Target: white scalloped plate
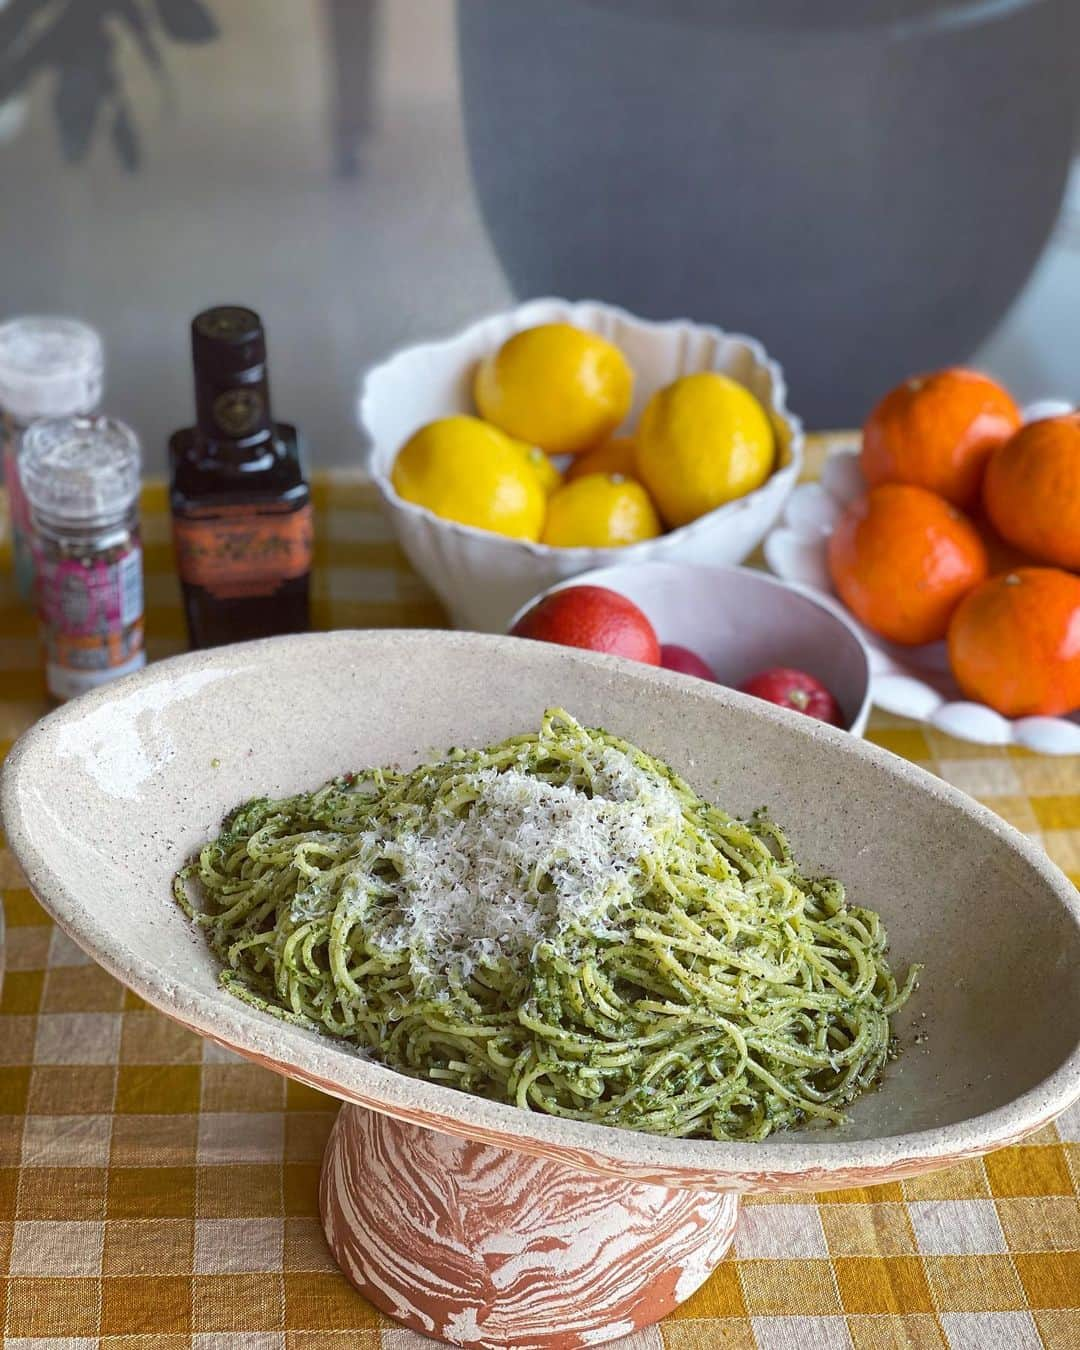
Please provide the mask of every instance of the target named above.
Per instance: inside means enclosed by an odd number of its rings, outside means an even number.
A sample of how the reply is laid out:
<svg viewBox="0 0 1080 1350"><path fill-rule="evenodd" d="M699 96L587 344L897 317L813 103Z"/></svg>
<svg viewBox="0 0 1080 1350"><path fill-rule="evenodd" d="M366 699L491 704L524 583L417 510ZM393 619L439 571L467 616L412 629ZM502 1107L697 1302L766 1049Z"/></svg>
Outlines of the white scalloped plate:
<svg viewBox="0 0 1080 1350"><path fill-rule="evenodd" d="M944 642L909 649L891 644L859 624L845 608L845 615L862 635L871 657L871 701L887 711L930 725L961 740L988 745L1019 745L1046 755L1080 754L1080 712L1064 718L1038 717L1007 719L983 704L964 700L949 670ZM780 524L764 540L764 554L769 567L777 576L809 587L839 605L829 577L826 560L827 540L845 505L865 490L856 450L839 448L832 451L824 466L820 482L799 484L787 501ZM1047 401L1025 408L1025 421L1070 411L1072 405Z"/></svg>

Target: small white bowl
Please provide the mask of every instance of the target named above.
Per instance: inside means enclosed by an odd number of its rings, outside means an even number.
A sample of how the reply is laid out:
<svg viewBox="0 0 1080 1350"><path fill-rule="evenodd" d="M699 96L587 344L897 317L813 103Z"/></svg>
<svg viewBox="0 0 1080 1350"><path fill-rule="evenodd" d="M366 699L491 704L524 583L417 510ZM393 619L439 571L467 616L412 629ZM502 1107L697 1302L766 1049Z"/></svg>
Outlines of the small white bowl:
<svg viewBox="0 0 1080 1350"><path fill-rule="evenodd" d="M755 340L687 321L651 322L600 302L539 299L481 320L449 339L405 348L368 372L362 381L357 415L369 449L368 466L411 564L437 593L456 627L501 632L510 616L528 597L562 579L598 567L660 559L725 564L739 563L757 546L778 517L798 477L802 463L803 439L801 422L787 410L783 371ZM389 477L398 449L417 428L441 416L474 411L470 386L476 363L518 330L560 320L603 335L621 348L635 372L634 400L625 428L633 427L650 395L679 376L703 370L722 371L749 389L769 412L779 447L778 467L761 488L659 538L616 549L558 548L512 539L446 520L397 496Z"/></svg>
<svg viewBox="0 0 1080 1350"><path fill-rule="evenodd" d="M720 683L736 689L753 674L777 666L795 667L815 676L834 694L842 710L845 727L857 736L864 733L871 705L869 652L858 633L837 607L798 586L780 582L762 572L747 568L648 562L643 564L596 569L562 582L529 600L511 619L508 629L544 595L573 585L597 585L620 593L639 607L651 621L661 642L679 644L696 652L712 667Z"/></svg>

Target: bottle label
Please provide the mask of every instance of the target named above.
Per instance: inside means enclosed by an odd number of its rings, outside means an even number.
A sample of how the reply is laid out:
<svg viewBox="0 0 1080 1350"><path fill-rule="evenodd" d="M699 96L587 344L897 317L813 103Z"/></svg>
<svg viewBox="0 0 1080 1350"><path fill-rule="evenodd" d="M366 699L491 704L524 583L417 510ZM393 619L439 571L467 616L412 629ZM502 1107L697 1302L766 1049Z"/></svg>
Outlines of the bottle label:
<svg viewBox="0 0 1080 1350"><path fill-rule="evenodd" d="M85 559L54 555L39 549L36 561L39 612L43 623L49 686L53 693L66 699L144 664L142 556L138 543L133 542L124 550Z"/></svg>
<svg viewBox="0 0 1080 1350"><path fill-rule="evenodd" d="M240 387L227 390L215 397L212 406L213 417L218 427L231 439L242 439L257 430L265 422L265 406L258 387Z"/></svg>
<svg viewBox="0 0 1080 1350"><path fill-rule="evenodd" d="M273 594L284 582L304 576L312 569L313 525L310 503L299 508L247 503L200 509L189 509L173 519L173 535L179 575L184 583L202 588L218 599L264 597Z"/></svg>

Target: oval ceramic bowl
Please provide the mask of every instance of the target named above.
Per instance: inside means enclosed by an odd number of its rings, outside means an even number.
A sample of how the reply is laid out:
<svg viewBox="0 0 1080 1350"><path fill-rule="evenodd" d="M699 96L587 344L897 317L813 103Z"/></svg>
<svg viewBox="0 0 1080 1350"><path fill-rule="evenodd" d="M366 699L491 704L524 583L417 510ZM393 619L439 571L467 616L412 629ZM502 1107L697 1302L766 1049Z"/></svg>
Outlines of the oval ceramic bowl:
<svg viewBox="0 0 1080 1350"><path fill-rule="evenodd" d="M409 560L439 596L456 627L488 631L503 631L511 614L532 595L563 578L600 566L657 559L733 564L747 556L774 523L801 470L803 439L800 422L787 408L785 383L780 366L752 339L687 321L651 322L600 302L538 299L475 323L450 339L405 348L365 374L357 413L369 450L368 465ZM778 466L763 487L659 538L619 549L557 548L508 538L449 521L398 497L389 478L398 449L419 426L445 415L474 411L470 387L476 363L518 330L553 321L566 321L609 338L623 350L635 373L634 401L627 424L632 427L651 394L679 376L702 370L723 371L750 389L769 412L779 448Z"/></svg>
<svg viewBox="0 0 1080 1350"><path fill-rule="evenodd" d="M344 1100L324 1164L321 1197L325 1230L343 1270L383 1308L418 1330L467 1346L585 1347L660 1317L698 1285L730 1243L738 1191L854 1186L924 1173L1024 1136L1065 1108L1080 1090L1080 902L1074 889L1032 843L954 788L847 733L700 680L548 644L475 634L380 631L286 637L178 657L74 701L24 734L5 763L0 798L7 837L38 899L96 960L156 1008L216 1042ZM894 966L925 960L921 988L895 1021L903 1052L879 1091L860 1098L843 1128L785 1133L756 1145L664 1138L533 1114L399 1075L341 1044L243 1005L219 987L216 961L170 897L172 873L242 799L309 788L342 770L395 761L405 767L455 744L481 745L537 725L543 708L557 703L658 753L710 797L740 815L765 803L787 828L803 865L841 876L855 901L879 909L889 929Z"/></svg>
<svg viewBox="0 0 1080 1350"><path fill-rule="evenodd" d="M864 733L870 709L869 659L865 644L837 606L822 601L811 592L748 568L669 563L647 563L597 569L562 582L533 598L510 619L508 630L544 595L573 585L592 585L610 588L634 602L650 619L662 643L676 643L695 651L709 663L721 684L737 689L750 676L772 667L787 666L805 670L823 682L840 704L847 729L858 736Z"/></svg>
<svg viewBox="0 0 1080 1350"><path fill-rule="evenodd" d="M906 648L888 642L853 619L835 595L827 565L827 542L845 506L866 490L856 446L835 448L825 463L820 482L799 484L786 502L780 524L767 535L764 550L767 563L776 576L810 590L842 612L866 644L871 664L871 702L892 713L926 723L958 739L986 745L1016 745L1048 755L1080 754L1080 710L1068 717L1032 717L1008 719L985 705L964 699L950 671L944 642ZM1071 410L1070 405L1050 400L1024 409L1027 422Z"/></svg>

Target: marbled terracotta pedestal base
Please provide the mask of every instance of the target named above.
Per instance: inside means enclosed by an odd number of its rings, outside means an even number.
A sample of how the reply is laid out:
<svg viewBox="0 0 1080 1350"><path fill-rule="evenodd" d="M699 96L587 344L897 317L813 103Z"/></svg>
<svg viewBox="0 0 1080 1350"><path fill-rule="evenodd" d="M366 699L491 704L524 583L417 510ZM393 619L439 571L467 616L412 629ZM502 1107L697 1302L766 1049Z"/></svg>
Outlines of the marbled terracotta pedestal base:
<svg viewBox="0 0 1080 1350"><path fill-rule="evenodd" d="M320 1195L323 1226L333 1254L346 1276L382 1310L420 1333L464 1347L570 1350L596 1345L659 1320L696 1289L725 1254L733 1238L739 1200L735 1194L670 1189L586 1173L555 1162L463 1140L345 1104L340 1111L324 1158Z"/></svg>

